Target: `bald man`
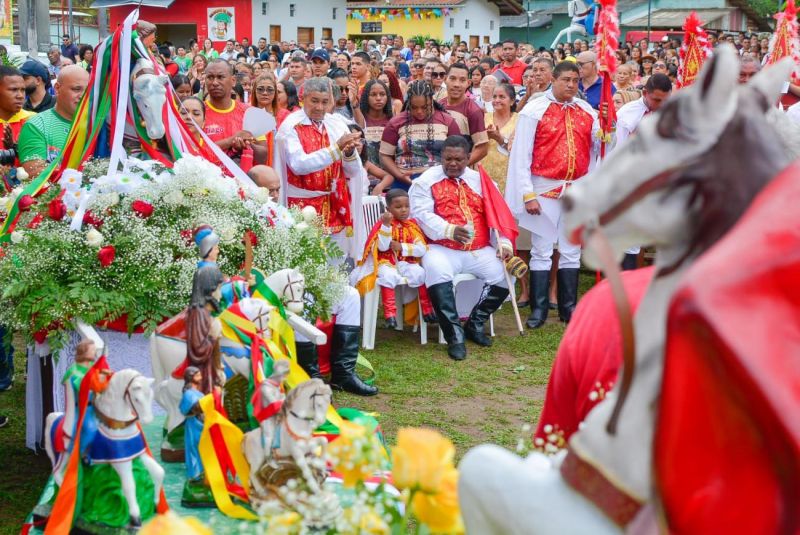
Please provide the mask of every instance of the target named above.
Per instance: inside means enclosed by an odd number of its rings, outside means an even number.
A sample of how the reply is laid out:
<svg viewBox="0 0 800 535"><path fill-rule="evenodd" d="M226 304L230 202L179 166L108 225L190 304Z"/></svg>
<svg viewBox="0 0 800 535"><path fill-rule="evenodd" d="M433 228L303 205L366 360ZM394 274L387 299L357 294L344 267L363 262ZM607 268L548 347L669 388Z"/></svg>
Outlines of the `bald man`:
<svg viewBox="0 0 800 535"><path fill-rule="evenodd" d="M277 174L271 167L264 165L254 165L248 173L248 176L255 182L257 186L268 189L271 200L276 203L279 203L281 183L280 182L280 178Z"/></svg>
<svg viewBox="0 0 800 535"><path fill-rule="evenodd" d="M56 103L54 107L30 118L22 128L18 142L19 159L23 167L31 178L38 176L45 167L57 157L66 144L74 115L88 85L89 75L85 69L76 65L69 65L61 69L54 86L56 97Z"/></svg>
<svg viewBox="0 0 800 535"><path fill-rule="evenodd" d="M579 90L585 95L585 99L593 109L599 110L602 91L602 79L598 74L596 53L589 51L579 53L576 62L579 68L580 75ZM612 84L612 94L616 92L615 88Z"/></svg>

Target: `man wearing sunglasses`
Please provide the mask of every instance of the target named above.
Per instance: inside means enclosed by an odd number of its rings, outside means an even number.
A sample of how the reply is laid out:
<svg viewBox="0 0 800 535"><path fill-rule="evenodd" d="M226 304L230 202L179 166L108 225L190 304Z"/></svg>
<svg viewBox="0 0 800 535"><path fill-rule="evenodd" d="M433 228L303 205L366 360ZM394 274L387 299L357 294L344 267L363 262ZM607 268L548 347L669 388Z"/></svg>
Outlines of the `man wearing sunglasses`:
<svg viewBox="0 0 800 535"><path fill-rule="evenodd" d="M420 80L425 79L425 75L424 70L426 65L424 61L419 59L413 61L411 65L411 81Z"/></svg>

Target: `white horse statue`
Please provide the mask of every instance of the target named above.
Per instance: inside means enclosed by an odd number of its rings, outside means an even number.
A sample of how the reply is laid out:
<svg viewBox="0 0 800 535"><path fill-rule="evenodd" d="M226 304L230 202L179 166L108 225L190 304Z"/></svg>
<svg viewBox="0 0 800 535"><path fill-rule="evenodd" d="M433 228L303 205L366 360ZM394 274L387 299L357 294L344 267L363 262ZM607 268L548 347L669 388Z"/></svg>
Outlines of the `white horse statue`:
<svg viewBox="0 0 800 535"><path fill-rule="evenodd" d="M143 119L148 136L154 140L161 139L166 133L162 115L166 100L166 87L170 79L165 75L156 75L153 63L149 59L139 58L131 72L132 90L132 96Z"/></svg>
<svg viewBox="0 0 800 535"><path fill-rule="evenodd" d="M279 412L275 417L274 434L267 436L261 427L246 433L242 445L243 452L250 466L251 502L256 503L269 497L268 487L279 487L289 479L301 476L311 493L316 494L321 492L321 483L325 478L325 467L313 466L312 460L321 458L328 441L323 437L314 437L312 432L326 421L326 414L331 403L332 395L331 388L319 379L309 379L292 389L287 395Z"/></svg>
<svg viewBox="0 0 800 535"><path fill-rule="evenodd" d="M568 450L552 458L536 452L523 459L498 446L482 445L468 452L460 464L459 494L467 532L485 535L619 533L629 525L653 527L652 507L642 507L657 500L652 473L652 441L657 421L655 412L661 385L669 301L680 280L693 261L722 237L733 225L759 191L790 161L789 154L766 115L793 67L787 59L759 73L745 86L737 86L738 60L732 47L721 47L704 66L697 83L675 94L658 113L643 119L635 135L611 155L586 179L571 189L564 202L570 234L585 241L600 224L616 257L621 259L627 248L644 243L656 246L656 275L639 307L634 320L636 349L632 380L626 383L624 369L612 393L593 409L570 442ZM601 269L599 257L588 247L583 260L592 268Z"/></svg>
<svg viewBox="0 0 800 535"><path fill-rule="evenodd" d="M592 1L587 2L583 0L568 0L568 15L571 19L570 24L567 28L562 29L557 35L550 48L554 50L561 39L566 35L567 42L572 42L572 34L576 33L586 38L592 29L587 27L587 19L593 8Z"/></svg>
<svg viewBox="0 0 800 535"><path fill-rule="evenodd" d="M92 464L110 464L119 476L122 492L128 505L131 526L141 526L140 508L136 498L136 485L133 473L133 460L139 458L154 484L154 504L158 504L165 473L156 460L147 453L145 438L138 424L149 424L153 419L152 406L153 396L152 385L154 380L144 376L136 370L126 369L115 373L111 377L105 390L95 396L92 404L94 417L97 424L97 431L87 449L87 456ZM53 413L47 416L45 434L46 438L46 451L54 467L54 478L60 486L62 482L62 472L58 469L60 461L49 440L50 432L60 413ZM114 442L125 441L124 448L114 448Z"/></svg>
<svg viewBox="0 0 800 535"><path fill-rule="evenodd" d="M186 344L184 340L155 333L151 338L150 348L153 374L156 382L155 399L167 412L166 428L169 432L182 423L185 417L181 413L178 407L180 402L183 385L183 380L172 377L172 372L181 365L186 357ZM291 315L302 312L305 282L303 275L296 269L283 269L265 278L265 282L285 305L287 312ZM250 351L238 341L221 338L220 345L223 363L236 375L241 375L248 379L250 373ZM268 326L269 316L273 308L267 301L253 298L246 298L239 301L240 308L265 336L269 336ZM306 332L317 330L297 316L291 316L289 321L293 326L303 323L307 327Z"/></svg>

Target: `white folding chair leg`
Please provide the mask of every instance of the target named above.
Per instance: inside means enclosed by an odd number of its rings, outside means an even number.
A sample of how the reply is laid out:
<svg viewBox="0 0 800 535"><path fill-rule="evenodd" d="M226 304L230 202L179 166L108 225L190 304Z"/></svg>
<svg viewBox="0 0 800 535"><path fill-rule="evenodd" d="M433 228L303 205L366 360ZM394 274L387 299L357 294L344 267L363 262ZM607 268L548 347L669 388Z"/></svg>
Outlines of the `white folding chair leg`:
<svg viewBox="0 0 800 535"><path fill-rule="evenodd" d="M421 305L421 301L418 297L418 320L420 336L420 341L421 345L427 345L427 332L428 328L427 324L424 319Z"/></svg>
<svg viewBox="0 0 800 535"><path fill-rule="evenodd" d="M376 331L378 308L378 304L379 292L377 284L374 289L366 294L364 298L363 315L363 329L362 344L364 349L369 350L374 349Z"/></svg>
<svg viewBox="0 0 800 535"><path fill-rule="evenodd" d="M489 327L490 335L491 337L495 337L494 320L494 314L491 314L489 318Z"/></svg>

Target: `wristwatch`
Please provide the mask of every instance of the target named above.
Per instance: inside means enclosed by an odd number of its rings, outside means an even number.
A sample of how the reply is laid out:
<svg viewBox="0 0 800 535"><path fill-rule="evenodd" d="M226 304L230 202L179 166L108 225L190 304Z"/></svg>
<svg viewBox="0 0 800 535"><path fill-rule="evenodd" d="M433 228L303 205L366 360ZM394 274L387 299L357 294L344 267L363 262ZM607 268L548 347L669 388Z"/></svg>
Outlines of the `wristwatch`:
<svg viewBox="0 0 800 535"><path fill-rule="evenodd" d="M509 139L505 137L504 136L502 146L507 148L509 141Z"/></svg>

